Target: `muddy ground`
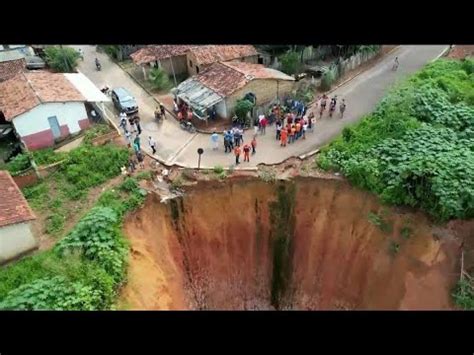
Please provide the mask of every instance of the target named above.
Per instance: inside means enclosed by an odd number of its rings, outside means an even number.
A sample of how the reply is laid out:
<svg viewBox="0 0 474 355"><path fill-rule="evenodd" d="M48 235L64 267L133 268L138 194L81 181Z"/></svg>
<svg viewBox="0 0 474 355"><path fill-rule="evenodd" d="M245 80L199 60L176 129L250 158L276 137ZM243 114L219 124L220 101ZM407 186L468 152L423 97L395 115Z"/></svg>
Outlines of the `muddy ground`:
<svg viewBox="0 0 474 355"><path fill-rule="evenodd" d="M315 170L313 159L301 160L295 158L275 167L260 166L257 171L213 172L173 168L167 170L162 178L164 167L154 166L160 181L148 182L144 187L151 192L145 205L127 218L123 229L131 244L131 253L128 282L122 291L119 307L130 309L452 309L451 291L459 277L461 249L468 246L473 249L474 222L453 221L443 226L436 225L423 213L407 209L384 207L374 195L354 188L342 178ZM167 191L167 180L173 180L174 192Z"/></svg>

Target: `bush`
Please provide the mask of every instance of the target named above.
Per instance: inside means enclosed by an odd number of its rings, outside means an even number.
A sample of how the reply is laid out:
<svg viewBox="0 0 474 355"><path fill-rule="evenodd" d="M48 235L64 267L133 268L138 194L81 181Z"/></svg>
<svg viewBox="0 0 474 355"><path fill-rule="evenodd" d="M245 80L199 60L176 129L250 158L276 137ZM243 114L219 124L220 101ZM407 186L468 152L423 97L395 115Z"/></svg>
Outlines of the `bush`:
<svg viewBox="0 0 474 355"><path fill-rule="evenodd" d="M466 278L462 279L464 280L458 282L452 296L453 296L455 303L462 308L466 310L474 310L474 285L472 281Z"/></svg>
<svg viewBox="0 0 474 355"><path fill-rule="evenodd" d="M153 87L159 90L166 90L172 87L171 83L169 79L168 75L163 69L159 68L154 68L150 70L149 77L149 81L152 83Z"/></svg>
<svg viewBox="0 0 474 355"><path fill-rule="evenodd" d="M67 155L67 153L61 152L56 152L51 148L46 148L48 149L37 150L32 152L33 158L35 162L38 166L47 165L49 165L60 161L65 159Z"/></svg>
<svg viewBox="0 0 474 355"><path fill-rule="evenodd" d="M127 177L122 183L119 187L119 189L123 191L132 192L137 189L139 188L139 186L137 180L133 178L129 177Z"/></svg>
<svg viewBox="0 0 474 355"><path fill-rule="evenodd" d="M246 124L244 123L249 124L248 119L248 113L253 109L254 105L253 103L248 100L244 99L239 99L241 100L237 100L235 107L235 113L237 116L240 122Z"/></svg>
<svg viewBox="0 0 474 355"><path fill-rule="evenodd" d="M215 165L213 169L214 173L219 174L223 173L224 172L224 168L220 165Z"/></svg>
<svg viewBox="0 0 474 355"><path fill-rule="evenodd" d="M281 65L281 70L285 73L289 75L295 74L299 72L301 66L300 59L300 54L294 51L289 51L280 57Z"/></svg>
<svg viewBox="0 0 474 355"><path fill-rule="evenodd" d="M108 133L111 132L111 127L105 124L96 124L91 127L91 128L87 130L84 136L83 143L84 144L91 144L93 139Z"/></svg>
<svg viewBox="0 0 474 355"><path fill-rule="evenodd" d="M30 158L28 154L19 154L12 159L11 161L6 164L7 166L7 170L13 175L15 175L31 167Z"/></svg>
<svg viewBox="0 0 474 355"><path fill-rule="evenodd" d="M60 167L66 181L71 184L78 190L85 189L91 187L96 186L117 175L121 172L120 168L126 164L128 160L128 153L127 149L121 148L111 145L97 147L83 146L69 152L66 162Z"/></svg>
<svg viewBox="0 0 474 355"><path fill-rule="evenodd" d="M328 70L323 74L321 82L321 88L323 91L327 91L330 89L336 78L333 70Z"/></svg>
<svg viewBox="0 0 474 355"><path fill-rule="evenodd" d="M439 60L429 65L402 84L394 88L379 104L373 113L366 116L355 126L343 130L342 136L323 149L318 159L319 166L324 169L340 170L354 184L378 194L385 202L421 208L439 220L447 220L453 218L473 218L474 211L474 163L472 146L474 146L474 107L469 102L469 94L474 88L474 81L470 80L459 61Z"/></svg>
<svg viewBox="0 0 474 355"><path fill-rule="evenodd" d="M72 48L68 47L64 47L50 46L45 49L46 61L49 66L53 69L58 72L66 73L70 73L74 72L77 66L77 62L80 57L79 52Z"/></svg>
<svg viewBox="0 0 474 355"><path fill-rule="evenodd" d="M105 309L112 304L115 293L113 279L97 264L93 262L85 262L76 256L72 256L66 259L59 257L52 251L48 251L24 259L3 269L0 275L0 309L39 309L44 303L44 297L48 298L53 295L48 295L50 288L54 288L52 284L46 284L42 282L40 284L44 290L37 289L37 280L60 278L63 285L66 281L69 283L79 283L90 286L95 290L100 291L101 299L95 306L96 309ZM50 305L44 309L59 309L60 304Z"/></svg>
<svg viewBox="0 0 474 355"><path fill-rule="evenodd" d="M72 231L55 246L55 251L61 256L77 253L86 259L97 262L107 273L111 275L116 283L120 283L124 277L125 271L126 248L117 225L118 223L118 215L113 209L105 207L95 207L78 223Z"/></svg>

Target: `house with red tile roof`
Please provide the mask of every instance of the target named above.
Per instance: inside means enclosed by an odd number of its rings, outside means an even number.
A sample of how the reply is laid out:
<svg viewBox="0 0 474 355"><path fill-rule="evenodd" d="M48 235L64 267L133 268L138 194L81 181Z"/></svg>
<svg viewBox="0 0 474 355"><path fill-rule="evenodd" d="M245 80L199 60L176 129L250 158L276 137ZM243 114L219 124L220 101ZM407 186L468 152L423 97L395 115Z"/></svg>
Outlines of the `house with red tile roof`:
<svg viewBox="0 0 474 355"><path fill-rule="evenodd" d="M189 49L187 54L188 68L188 74L193 75L198 74L213 64L218 62L237 61L256 64L258 61L258 53L253 45L205 45L203 46L195 46Z"/></svg>
<svg viewBox="0 0 474 355"><path fill-rule="evenodd" d="M179 85L176 91L177 97L192 107L195 114L198 118L204 119L206 116L206 111L212 107L216 108L216 113L223 118L231 118L234 113L234 108L237 100L244 98L248 94L253 94L256 99L256 105L259 106L268 103L277 98L282 99L292 91L294 86L294 78L274 69L268 68L260 64L256 64L234 61L228 62L218 62L213 64L199 74L191 77Z"/></svg>
<svg viewBox="0 0 474 355"><path fill-rule="evenodd" d="M35 215L29 206L21 191L14 181L8 171L0 171L0 265L38 247L31 228L31 222L36 219Z"/></svg>
<svg viewBox="0 0 474 355"><path fill-rule="evenodd" d="M23 57L19 59L12 60L1 62L0 63L0 82L4 81L13 77L18 74L26 71L26 61Z"/></svg>
<svg viewBox="0 0 474 355"><path fill-rule="evenodd" d="M85 105L89 100L87 96L92 91L93 96L101 95L105 101L109 100L92 83L80 73L67 74L37 71L17 74L11 78L0 83L0 119L12 124L17 135L30 150L54 146L56 142L64 139L72 134L78 133L90 125Z"/></svg>
<svg viewBox="0 0 474 355"><path fill-rule="evenodd" d="M177 76L198 74L213 63L220 61L228 61L237 60L252 63L257 63L258 59L258 54L254 46L250 45L151 45L140 49L130 55L134 63L142 69L144 78L147 79L149 70L154 67L162 68L170 77Z"/></svg>

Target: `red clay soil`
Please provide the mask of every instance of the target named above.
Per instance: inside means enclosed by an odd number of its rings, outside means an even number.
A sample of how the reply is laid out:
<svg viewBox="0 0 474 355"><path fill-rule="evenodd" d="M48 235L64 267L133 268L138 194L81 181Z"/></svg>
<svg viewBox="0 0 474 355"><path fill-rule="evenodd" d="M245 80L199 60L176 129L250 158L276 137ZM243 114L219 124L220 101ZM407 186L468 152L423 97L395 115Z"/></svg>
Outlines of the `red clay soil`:
<svg viewBox="0 0 474 355"><path fill-rule="evenodd" d="M456 45L449 53L447 57L450 58L459 59L463 59L467 57L474 57L474 45Z"/></svg>
<svg viewBox="0 0 474 355"><path fill-rule="evenodd" d="M199 183L178 199L162 203L157 195L150 195L144 207L128 217L123 230L130 241L132 251L130 260L128 282L122 291L121 303L132 309L347 309L453 309L450 294L459 274L460 241L454 237L456 227L435 229L423 214L386 208L371 194L353 188L346 181L316 178L299 178L291 182L265 183L254 178L237 181ZM368 216L370 212L380 214L387 210L384 220L392 227L389 232L370 222ZM410 233L406 239L401 236L401 229L410 226ZM472 225L462 233L472 234ZM396 242L399 246L398 252L392 252Z"/></svg>

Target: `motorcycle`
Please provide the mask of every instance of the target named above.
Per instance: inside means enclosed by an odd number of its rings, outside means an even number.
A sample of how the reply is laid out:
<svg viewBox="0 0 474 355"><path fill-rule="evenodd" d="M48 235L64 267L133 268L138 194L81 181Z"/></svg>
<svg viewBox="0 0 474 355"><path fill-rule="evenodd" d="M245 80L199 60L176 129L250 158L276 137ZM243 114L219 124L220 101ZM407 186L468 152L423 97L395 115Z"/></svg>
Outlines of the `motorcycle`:
<svg viewBox="0 0 474 355"><path fill-rule="evenodd" d="M96 61L95 62L97 71L100 71L101 70L101 66L100 62L96 59Z"/></svg>
<svg viewBox="0 0 474 355"><path fill-rule="evenodd" d="M104 86L100 91L105 95L109 96L110 94L110 88L108 86Z"/></svg>
<svg viewBox="0 0 474 355"><path fill-rule="evenodd" d="M180 123L180 127L184 130L188 131L190 133L194 133L196 132L196 128L194 126L191 122L182 120Z"/></svg>

